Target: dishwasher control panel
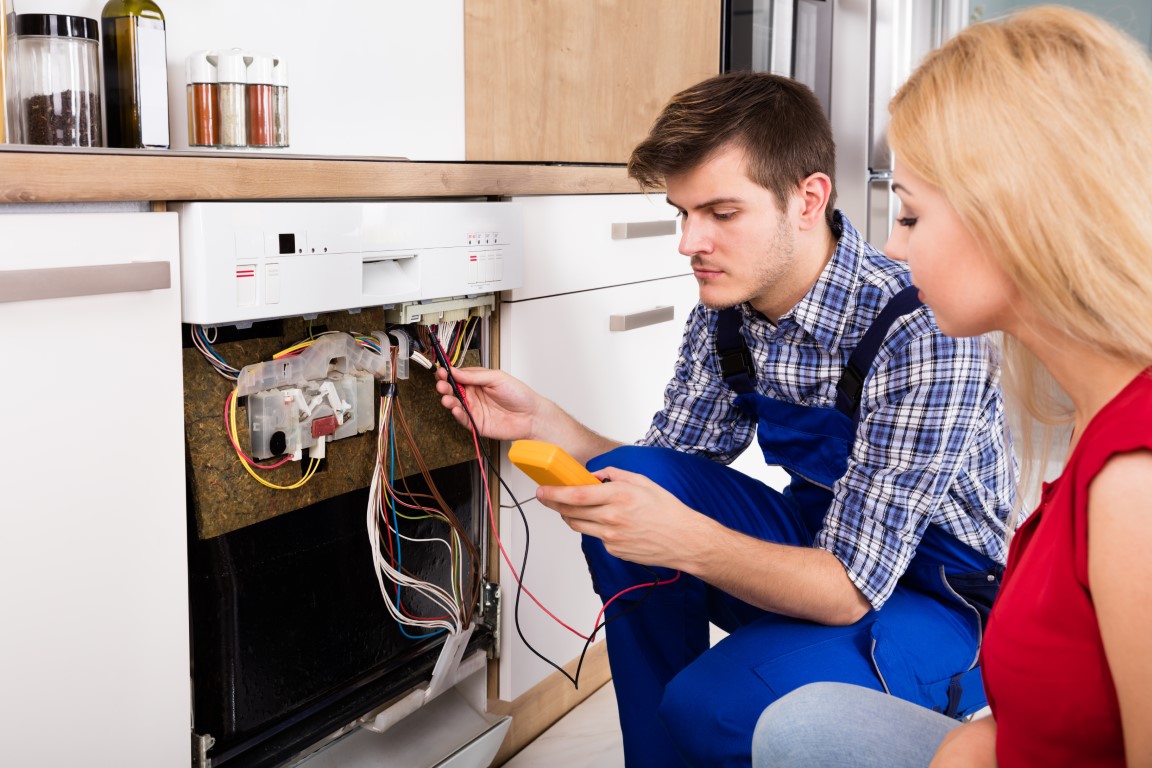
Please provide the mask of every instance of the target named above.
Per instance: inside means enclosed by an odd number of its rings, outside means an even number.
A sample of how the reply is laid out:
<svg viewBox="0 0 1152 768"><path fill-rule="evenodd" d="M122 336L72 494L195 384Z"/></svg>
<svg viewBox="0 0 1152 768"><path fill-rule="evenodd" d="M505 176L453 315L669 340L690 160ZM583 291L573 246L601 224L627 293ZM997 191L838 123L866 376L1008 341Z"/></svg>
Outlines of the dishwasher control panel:
<svg viewBox="0 0 1152 768"><path fill-rule="evenodd" d="M523 279L523 215L520 203L423 199L417 201L326 202L190 202L169 205L180 217L183 322L204 325L245 325L261 320L459 296L472 296L521 287Z"/></svg>

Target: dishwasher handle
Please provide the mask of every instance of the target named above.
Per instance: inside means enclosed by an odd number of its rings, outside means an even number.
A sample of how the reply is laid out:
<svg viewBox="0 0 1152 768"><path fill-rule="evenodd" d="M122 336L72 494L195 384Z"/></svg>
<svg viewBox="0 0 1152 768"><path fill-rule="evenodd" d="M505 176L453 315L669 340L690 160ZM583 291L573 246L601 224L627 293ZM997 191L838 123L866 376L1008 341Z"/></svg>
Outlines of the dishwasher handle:
<svg viewBox="0 0 1152 768"><path fill-rule="evenodd" d="M170 262L164 261L118 263L115 264L15 270L0 270L0 303L5 303L85 296L137 292L171 288Z"/></svg>

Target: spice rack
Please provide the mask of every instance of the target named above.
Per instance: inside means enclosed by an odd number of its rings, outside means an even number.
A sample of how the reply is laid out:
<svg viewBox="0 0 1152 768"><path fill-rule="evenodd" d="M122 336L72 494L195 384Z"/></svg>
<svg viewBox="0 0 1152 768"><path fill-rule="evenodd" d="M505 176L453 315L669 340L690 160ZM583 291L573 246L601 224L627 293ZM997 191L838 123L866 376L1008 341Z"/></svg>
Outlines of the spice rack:
<svg viewBox="0 0 1152 768"><path fill-rule="evenodd" d="M288 86L286 61L277 56L235 49L224 51L203 50L193 53L186 59L189 145L193 147L212 147L224 149L281 148L289 146L288 131Z"/></svg>

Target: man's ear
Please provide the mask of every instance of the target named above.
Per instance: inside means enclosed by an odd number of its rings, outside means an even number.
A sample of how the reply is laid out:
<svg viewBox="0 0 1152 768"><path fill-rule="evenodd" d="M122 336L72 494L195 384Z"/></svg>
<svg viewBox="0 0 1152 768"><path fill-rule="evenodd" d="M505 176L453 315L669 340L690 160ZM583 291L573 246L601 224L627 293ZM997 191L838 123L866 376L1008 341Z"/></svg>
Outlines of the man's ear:
<svg viewBox="0 0 1152 768"><path fill-rule="evenodd" d="M810 231L816 227L824 225L825 217L825 211L828 204L832 189L831 178L822 172L817 172L810 175L801 182L797 190L797 199L799 203L799 226L802 231Z"/></svg>

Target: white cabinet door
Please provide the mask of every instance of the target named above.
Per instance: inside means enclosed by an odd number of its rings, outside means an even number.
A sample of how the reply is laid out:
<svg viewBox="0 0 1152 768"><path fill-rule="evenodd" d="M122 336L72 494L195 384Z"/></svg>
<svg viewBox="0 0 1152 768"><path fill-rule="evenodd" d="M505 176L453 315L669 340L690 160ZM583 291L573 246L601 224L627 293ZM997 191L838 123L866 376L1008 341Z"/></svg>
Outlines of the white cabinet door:
<svg viewBox="0 0 1152 768"><path fill-rule="evenodd" d="M4 406L0 462L3 491L0 518L0 736L5 765L110 765L149 768L190 764L189 663L178 236L176 214L114 213L102 214L0 215L0 401Z"/></svg>
<svg viewBox="0 0 1152 768"><path fill-rule="evenodd" d="M592 429L627 443L644 436L653 414L662 406L664 386L671 377L686 318L699 297L691 274L501 305L501 366L538 390ZM522 505L531 533L525 585L548 609L584 635L591 631L601 603L593 591L578 537L554 513L534 500L535 484L503 457L500 472ZM513 700L554 671L525 647L514 625L515 582L505 561L501 565L502 611L500 699ZM560 665L578 657L585 642L546 616L526 595L520 596L520 629L537 650ZM517 510L502 509L500 525L504 547L518 571L523 560L524 527ZM625 331L610 331L610 317L640 314L660 307L671 307L672 319ZM512 503L504 491L503 505Z"/></svg>

